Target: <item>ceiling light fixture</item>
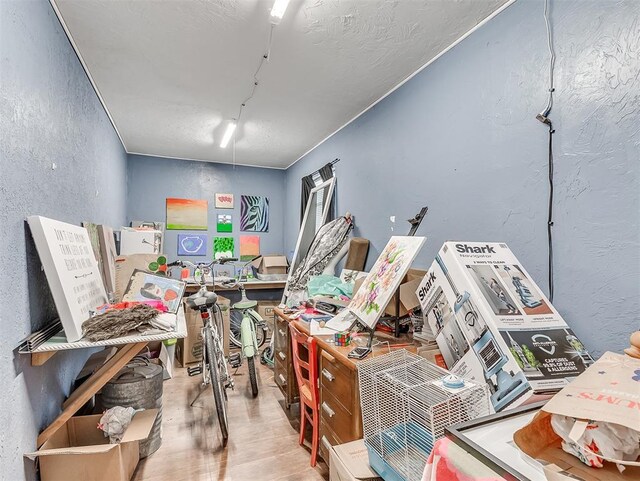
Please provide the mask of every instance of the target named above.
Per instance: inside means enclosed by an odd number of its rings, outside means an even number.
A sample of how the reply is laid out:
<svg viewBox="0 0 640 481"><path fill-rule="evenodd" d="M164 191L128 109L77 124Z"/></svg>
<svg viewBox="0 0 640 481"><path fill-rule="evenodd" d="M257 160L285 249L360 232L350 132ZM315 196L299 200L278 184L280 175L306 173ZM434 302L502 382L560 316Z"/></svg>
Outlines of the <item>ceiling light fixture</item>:
<svg viewBox="0 0 640 481"><path fill-rule="evenodd" d="M275 0L275 1L271 10L270 18L270 22L275 25L279 24L282 19L287 8L290 0Z"/></svg>
<svg viewBox="0 0 640 481"><path fill-rule="evenodd" d="M224 149L225 148L226 148L235 130L237 125L235 121L230 121L228 125L220 143L220 147Z"/></svg>

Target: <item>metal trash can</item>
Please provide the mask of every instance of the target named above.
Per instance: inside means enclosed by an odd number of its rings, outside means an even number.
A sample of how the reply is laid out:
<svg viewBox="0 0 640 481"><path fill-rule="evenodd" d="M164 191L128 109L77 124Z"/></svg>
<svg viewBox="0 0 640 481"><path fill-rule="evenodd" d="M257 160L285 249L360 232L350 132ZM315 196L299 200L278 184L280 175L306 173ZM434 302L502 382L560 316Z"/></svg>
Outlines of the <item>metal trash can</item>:
<svg viewBox="0 0 640 481"><path fill-rule="evenodd" d="M147 440L140 442L140 459L145 458L159 449L161 442L162 403L163 385L163 368L159 365L151 363L145 358L135 358L118 372L102 389L102 405L107 409L117 406L130 407L137 409L158 409L158 415Z"/></svg>

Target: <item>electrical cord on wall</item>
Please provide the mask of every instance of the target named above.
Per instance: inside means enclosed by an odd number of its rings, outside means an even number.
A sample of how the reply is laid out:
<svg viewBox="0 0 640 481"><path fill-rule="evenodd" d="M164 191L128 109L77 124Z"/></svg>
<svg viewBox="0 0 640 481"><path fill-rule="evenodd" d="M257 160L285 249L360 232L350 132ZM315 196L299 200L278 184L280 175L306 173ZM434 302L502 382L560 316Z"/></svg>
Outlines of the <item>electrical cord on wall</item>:
<svg viewBox="0 0 640 481"><path fill-rule="evenodd" d="M549 186L548 209L547 227L548 249L548 280L549 300L553 303L554 291L553 260L553 244L552 240L553 214L554 178L553 137L555 131L551 120L549 116L553 106L554 81L555 53L553 46L553 40L549 17L549 0L545 0L544 7L544 17L547 35L547 43L550 56L549 71L549 94L546 108L541 113L537 114L536 119L548 126L549 133L548 150L548 178Z"/></svg>
<svg viewBox="0 0 640 481"><path fill-rule="evenodd" d="M249 94L242 102L239 108L238 114L235 120L238 125L244 108L245 108L247 103L253 98L259 84L259 80L258 76L265 62L269 62L273 38L273 33L275 26L272 22L270 26L269 34L266 48L259 62L253 77L253 85ZM235 170L236 159L235 161L236 153L236 137L237 131L234 131L233 140L232 163Z"/></svg>
<svg viewBox="0 0 640 481"><path fill-rule="evenodd" d="M273 40L273 33L275 25L271 23L270 28L269 35L265 51L260 60L257 68L253 76L253 85L251 90L249 94L242 103L241 103L236 121L239 123L242 112L248 101L252 99L254 95L259 84L259 80L258 76L266 60L268 62L270 58L272 42Z"/></svg>

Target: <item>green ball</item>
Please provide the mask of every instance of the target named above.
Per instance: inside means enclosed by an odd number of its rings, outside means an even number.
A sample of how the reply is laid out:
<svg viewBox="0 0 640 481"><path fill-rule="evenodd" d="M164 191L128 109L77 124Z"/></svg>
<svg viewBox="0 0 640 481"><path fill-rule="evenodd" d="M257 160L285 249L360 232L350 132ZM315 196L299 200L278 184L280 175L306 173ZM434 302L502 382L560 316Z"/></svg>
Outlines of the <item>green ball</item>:
<svg viewBox="0 0 640 481"><path fill-rule="evenodd" d="M158 262L151 262L148 266L149 270L153 272L157 271L159 267L159 266Z"/></svg>

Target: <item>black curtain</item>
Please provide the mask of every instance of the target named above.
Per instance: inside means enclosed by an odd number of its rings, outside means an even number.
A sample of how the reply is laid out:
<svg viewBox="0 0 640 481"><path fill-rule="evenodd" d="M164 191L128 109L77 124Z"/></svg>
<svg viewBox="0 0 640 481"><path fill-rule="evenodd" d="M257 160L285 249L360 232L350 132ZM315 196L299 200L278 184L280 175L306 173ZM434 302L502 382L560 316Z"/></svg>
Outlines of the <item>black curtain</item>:
<svg viewBox="0 0 640 481"><path fill-rule="evenodd" d="M309 199L311 190L315 187L315 183L314 183L312 175L308 175L302 178L301 197L300 225L302 225L304 218L305 211L307 203Z"/></svg>
<svg viewBox="0 0 640 481"><path fill-rule="evenodd" d="M331 179L334 175L333 163L331 162L320 168L318 171L323 181L323 182ZM335 184L334 186L334 190L332 194L332 198L330 200L330 207L327 216L326 223L335 219L335 204L334 200L335 196Z"/></svg>

